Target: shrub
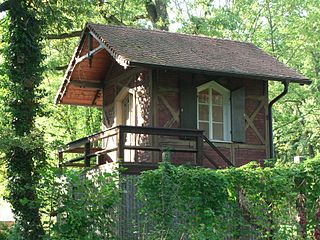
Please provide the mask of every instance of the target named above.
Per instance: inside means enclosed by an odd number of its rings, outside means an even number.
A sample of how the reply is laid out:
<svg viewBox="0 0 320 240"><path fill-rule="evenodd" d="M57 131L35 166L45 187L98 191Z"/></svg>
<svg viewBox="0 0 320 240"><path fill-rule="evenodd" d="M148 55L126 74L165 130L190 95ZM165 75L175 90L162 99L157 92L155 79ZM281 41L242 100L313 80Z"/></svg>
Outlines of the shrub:
<svg viewBox="0 0 320 240"><path fill-rule="evenodd" d="M234 238L255 236L260 238L277 239L304 239L308 236L320 240L320 159L316 158L300 164L288 165L279 165L264 168L252 163L240 168L232 168L224 170L213 170L201 168L193 168L182 166L177 167L165 162L157 170L144 172L141 176L138 183L138 195L143 207L141 213L143 214L146 228L145 239L221 239L229 237Z"/></svg>
<svg viewBox="0 0 320 240"><path fill-rule="evenodd" d="M117 175L104 172L92 171L85 173L86 174L73 171L68 171L59 177L55 190L56 213L57 217L56 221L53 225L53 233L52 235L53 239L114 239L114 222L113 218L116 204L118 203L119 197L119 191L117 182L115 176Z"/></svg>

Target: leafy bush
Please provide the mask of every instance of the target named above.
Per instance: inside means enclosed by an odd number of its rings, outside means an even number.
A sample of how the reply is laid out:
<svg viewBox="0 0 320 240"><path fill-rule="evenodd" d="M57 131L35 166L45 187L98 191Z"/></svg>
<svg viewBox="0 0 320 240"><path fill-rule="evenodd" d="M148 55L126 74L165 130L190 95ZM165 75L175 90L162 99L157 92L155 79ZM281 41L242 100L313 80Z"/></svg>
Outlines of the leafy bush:
<svg viewBox="0 0 320 240"><path fill-rule="evenodd" d="M0 240L22 240L24 239L21 234L21 230L18 228L20 228L19 224L15 223L13 226L9 227L8 226L4 224L0 224Z"/></svg>
<svg viewBox="0 0 320 240"><path fill-rule="evenodd" d="M0 222L0 240L7 240L8 238L8 231L9 231L8 227L4 224Z"/></svg>
<svg viewBox="0 0 320 240"><path fill-rule="evenodd" d="M116 175L104 172L94 171L90 171L85 174L73 171L69 171L60 176L54 189L55 191L55 198L57 219L52 228L53 233L52 236L53 239L114 239L114 225L113 220L114 212L114 208L118 202L119 196L118 184L115 178Z"/></svg>
<svg viewBox="0 0 320 240"><path fill-rule="evenodd" d="M142 173L138 185L138 195L143 204L142 212L147 229L145 239L200 239L247 238L254 236L265 239L305 239L312 236L316 239L320 239L319 225L320 221L320 159L318 158L300 164L270 167L263 168L253 163L243 167L216 171L202 168L190 168L182 166L177 167L164 162L159 169Z"/></svg>
<svg viewBox="0 0 320 240"><path fill-rule="evenodd" d="M138 184L138 196L144 202L142 212L146 221L151 225L155 224L148 234L147 239L179 239L187 235L196 239L220 239L220 232L214 230L222 227L218 219L222 215L227 205L228 195L227 188L228 184L227 180L221 172L201 168L197 169L182 167L176 167L165 162L158 170L144 172L141 177Z"/></svg>

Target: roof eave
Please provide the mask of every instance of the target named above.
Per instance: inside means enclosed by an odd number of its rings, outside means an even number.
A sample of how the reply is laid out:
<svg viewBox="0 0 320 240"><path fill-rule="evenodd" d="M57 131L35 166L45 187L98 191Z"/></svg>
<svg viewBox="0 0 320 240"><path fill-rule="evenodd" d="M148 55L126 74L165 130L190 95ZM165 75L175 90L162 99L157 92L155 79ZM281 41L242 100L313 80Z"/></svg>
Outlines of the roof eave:
<svg viewBox="0 0 320 240"><path fill-rule="evenodd" d="M81 51L82 45L85 39L85 36L88 30L88 28L85 28L82 33L80 37L79 43L78 43L70 62L63 78L64 79L60 86L55 98L55 104L57 104L61 103L62 98L69 82L70 81L69 77L71 76L73 68L75 64L75 60L77 56Z"/></svg>
<svg viewBox="0 0 320 240"><path fill-rule="evenodd" d="M202 69L188 68L180 66L175 66L161 65L144 62L142 62L131 60L131 66L144 66L157 68L184 71L203 74L221 76L235 76L243 78L247 78L263 80L268 81L287 81L289 82L309 85L313 82L310 79L306 78L305 79L301 78L296 78L280 76L263 75L255 74L247 74L239 72L233 71L225 72Z"/></svg>
<svg viewBox="0 0 320 240"><path fill-rule="evenodd" d="M59 102L59 104L63 105L78 106L87 107L98 108L102 108L102 106L100 105L86 104L72 103Z"/></svg>
<svg viewBox="0 0 320 240"><path fill-rule="evenodd" d="M110 55L117 63L125 68L125 69L130 66L130 59L118 53L115 48L108 43L108 41L101 37L94 29L90 24L89 22L86 27L86 29L88 29L92 35L106 50Z"/></svg>
<svg viewBox="0 0 320 240"><path fill-rule="evenodd" d="M80 53L86 37L86 35L89 31L93 37L101 44L114 60L120 65L124 67L125 69L130 66L130 60L127 58L117 53L115 49L111 46L100 36L94 30L90 25L90 23L88 23L83 31L78 44L75 50L72 58L65 73L63 82L62 83L59 88L59 89L55 98L55 104L63 104L62 99L66 91L67 87L70 82L70 78L72 74L72 72L76 64L76 59L77 57Z"/></svg>

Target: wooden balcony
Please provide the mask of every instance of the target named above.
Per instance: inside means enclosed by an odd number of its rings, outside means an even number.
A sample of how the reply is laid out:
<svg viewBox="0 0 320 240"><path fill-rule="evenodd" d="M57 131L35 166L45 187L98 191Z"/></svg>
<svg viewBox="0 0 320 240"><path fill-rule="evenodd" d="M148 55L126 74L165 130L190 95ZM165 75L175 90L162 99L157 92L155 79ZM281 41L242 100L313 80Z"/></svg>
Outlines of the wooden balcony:
<svg viewBox="0 0 320 240"><path fill-rule="evenodd" d="M214 161L203 151L205 142L230 166L234 166L203 134L202 130L174 128L159 128L149 127L127 126L121 125L80 139L69 143L58 150L60 167L94 167L109 162L115 162L120 164L126 169L128 173L137 174L144 170L155 169L162 160L162 152L169 152L173 155L171 159L173 163L182 164L189 164L195 166L203 166L203 158L207 158L215 168L218 168ZM75 155L71 159L65 160L66 154L71 155Z"/></svg>

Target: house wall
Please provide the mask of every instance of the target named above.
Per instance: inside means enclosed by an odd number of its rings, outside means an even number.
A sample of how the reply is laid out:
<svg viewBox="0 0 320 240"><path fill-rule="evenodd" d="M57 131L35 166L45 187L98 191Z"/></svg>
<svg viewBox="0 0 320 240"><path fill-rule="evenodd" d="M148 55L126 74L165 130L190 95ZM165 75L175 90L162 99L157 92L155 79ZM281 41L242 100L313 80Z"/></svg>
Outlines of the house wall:
<svg viewBox="0 0 320 240"><path fill-rule="evenodd" d="M11 205L1 197L0 200L0 234L2 229L2 228L6 227L10 227L14 224L15 220L14 219L14 215L11 209L12 209Z"/></svg>
<svg viewBox="0 0 320 240"><path fill-rule="evenodd" d="M254 160L256 160L260 162L268 157L267 124L267 106L268 102L267 85L265 81L253 79L248 79L220 77L183 72L164 70L153 70L144 68L138 69L129 69L125 70L117 64L114 65L106 76L103 95L104 99L104 127L108 128L123 124L119 112L119 106L116 104L122 101L120 96L125 89L129 89L134 96L134 114L135 118L131 125L140 126L149 126L169 128L177 128L181 127L181 85L187 83L191 84L195 87L214 80L231 91L244 87L245 91L245 117L246 121L245 138L245 142L241 143L223 142L216 142L214 143L225 156L237 166L240 166ZM186 146L191 147L194 142L172 137L151 137L141 135L131 136L135 143L139 145L150 143L164 147L178 145L181 147ZM135 156L130 158L127 152L125 161L152 162L159 161L161 157L160 153L155 152L153 153L125 150ZM195 163L195 154L191 153L174 153L171 160L175 163ZM204 153L215 161L219 167L223 167L228 166L218 154L207 145L205 145ZM116 136L107 140L105 144L109 147L116 146L117 142ZM203 166L214 167L208 159L204 159ZM116 161L116 152L109 154L111 159Z"/></svg>
<svg viewBox="0 0 320 240"><path fill-rule="evenodd" d="M155 113L154 126L161 127L167 127L171 128L180 127L180 84L190 81L193 86L198 86L210 81L214 80L231 91L243 87L245 88L245 116L246 122L245 139L245 143L217 142L215 144L223 154L237 166L240 166L254 160L261 161L267 158L267 142L267 109L268 99L266 82L254 79L228 78L221 78L212 76L182 72L169 71L163 70L157 70L153 81L156 86L153 90ZM211 158L220 166L226 166L225 162L209 146L205 146L205 153ZM189 162L192 158L188 155L182 156L180 154L173 154L173 162L181 162L184 157ZM208 160L204 160L204 166L212 167L212 165Z"/></svg>
<svg viewBox="0 0 320 240"><path fill-rule="evenodd" d="M124 88L132 90L134 104L138 108L134 114L135 116L134 124L137 126L148 126L151 124L150 103L151 94L150 85L150 74L148 70L144 69L136 70L138 69L128 69L126 70L121 66L115 63L107 75L104 82L103 97L104 114L103 123L104 127L107 128L113 127L122 124L120 119L117 120L116 111L116 101L119 94ZM120 102L123 99L119 99Z"/></svg>
<svg viewBox="0 0 320 240"><path fill-rule="evenodd" d="M144 126L152 126L151 101L151 76L149 70L140 68L129 69L125 69L118 64L114 63L106 77L104 82L103 97L103 128L105 129L115 127L121 125ZM140 162L150 160L150 154L142 151L125 150L125 161L136 161ZM137 145L148 144L150 137L136 134L126 134L126 145ZM129 122L123 119L123 114L122 104L124 99L129 93L132 99L130 100L132 107L130 113L131 117ZM118 142L117 135L104 140L104 146L110 149L117 147ZM115 151L108 154L106 161L117 161L117 153Z"/></svg>

